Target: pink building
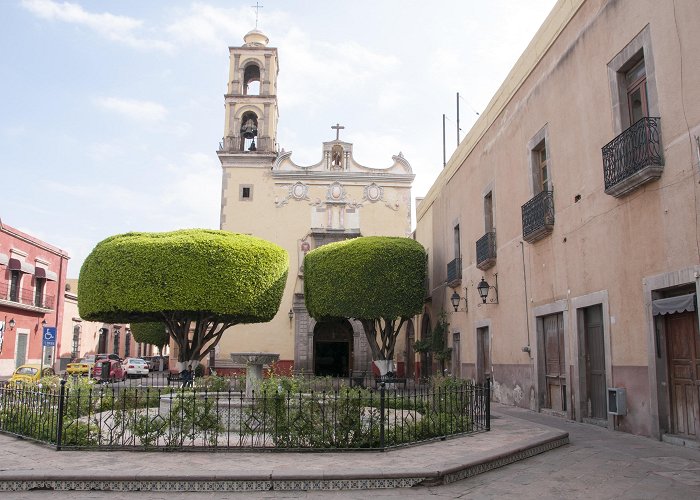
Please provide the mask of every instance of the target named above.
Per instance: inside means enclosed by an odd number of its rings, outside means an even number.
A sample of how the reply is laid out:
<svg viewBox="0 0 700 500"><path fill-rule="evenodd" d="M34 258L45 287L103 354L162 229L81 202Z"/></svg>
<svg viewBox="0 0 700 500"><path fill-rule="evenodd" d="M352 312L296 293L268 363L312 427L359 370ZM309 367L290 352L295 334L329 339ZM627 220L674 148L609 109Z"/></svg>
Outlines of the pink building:
<svg viewBox="0 0 700 500"><path fill-rule="evenodd" d="M0 376L8 376L21 364L42 362L46 365L55 366L56 353L62 352L60 342L61 337L63 309L68 256L66 252L5 224L0 221ZM57 327L56 346L42 349L43 326Z"/></svg>

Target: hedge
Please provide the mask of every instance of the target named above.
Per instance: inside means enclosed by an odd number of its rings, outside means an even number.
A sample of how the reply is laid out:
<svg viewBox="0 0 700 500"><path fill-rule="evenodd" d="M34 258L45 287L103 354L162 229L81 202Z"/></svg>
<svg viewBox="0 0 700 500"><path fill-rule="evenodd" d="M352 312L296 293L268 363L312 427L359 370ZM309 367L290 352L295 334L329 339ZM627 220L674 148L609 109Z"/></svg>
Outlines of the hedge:
<svg viewBox="0 0 700 500"><path fill-rule="evenodd" d="M113 323L162 320L164 312L180 311L185 314L207 312L217 316L221 322L247 323L269 321L277 312L285 286L289 264L288 253L279 246L256 237L217 230L190 229L161 233L130 233L112 236L97 244L82 266L79 278L79 311L82 318Z"/></svg>
<svg viewBox="0 0 700 500"><path fill-rule="evenodd" d="M307 253L304 262L304 289L306 306L311 316L318 320L337 317L376 320L381 318L390 319L412 316L420 312L423 304L426 267L426 253L421 244L409 238L393 237L362 237L325 245Z"/></svg>

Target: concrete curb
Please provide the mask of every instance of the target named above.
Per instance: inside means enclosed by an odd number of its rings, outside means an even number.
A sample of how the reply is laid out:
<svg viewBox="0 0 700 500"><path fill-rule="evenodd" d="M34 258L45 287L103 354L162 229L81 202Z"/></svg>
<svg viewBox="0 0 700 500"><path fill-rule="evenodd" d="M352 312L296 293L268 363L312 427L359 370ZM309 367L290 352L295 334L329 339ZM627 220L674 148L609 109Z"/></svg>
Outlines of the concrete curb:
<svg viewBox="0 0 700 500"><path fill-rule="evenodd" d="M68 470L51 472L27 471L0 471L0 491L27 491L37 489L86 491L90 490L107 491L319 491L400 488L446 484L468 478L550 450L568 444L569 440L567 432L547 428L547 432L541 433L535 437L524 437L500 446L474 453L465 452L463 459L456 458L444 463L422 463L418 458L422 453L415 453L415 459L400 470L382 470L378 467L358 466L334 470L327 470L316 467L305 468L303 461L288 468L282 467L253 471L213 471L207 474L200 471L187 473L180 470L163 471L158 473L131 471L96 472ZM393 450L382 453L382 459L391 460ZM421 450L421 446L415 446L413 450Z"/></svg>

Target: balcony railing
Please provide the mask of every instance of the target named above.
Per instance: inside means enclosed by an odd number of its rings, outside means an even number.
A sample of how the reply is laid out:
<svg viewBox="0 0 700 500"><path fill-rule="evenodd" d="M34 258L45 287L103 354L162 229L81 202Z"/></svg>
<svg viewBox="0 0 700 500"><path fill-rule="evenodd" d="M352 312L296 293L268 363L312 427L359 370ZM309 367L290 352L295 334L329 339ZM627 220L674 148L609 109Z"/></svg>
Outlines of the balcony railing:
<svg viewBox="0 0 700 500"><path fill-rule="evenodd" d="M476 250L477 260L476 267L482 270L488 269L494 266L496 262L496 235L495 231L489 231L476 242Z"/></svg>
<svg viewBox="0 0 700 500"><path fill-rule="evenodd" d="M527 202L521 207L522 215L522 223L523 239L528 242L532 243L550 234L553 228L555 220L554 212L553 191L542 191Z"/></svg>
<svg viewBox="0 0 700 500"><path fill-rule="evenodd" d="M661 144L660 117L645 117L638 121L602 148L602 152L604 172L605 193L616 197L620 197L648 182L658 179L663 172L664 158Z"/></svg>
<svg viewBox="0 0 700 500"><path fill-rule="evenodd" d="M11 288L8 282L0 282L0 300L12 302L26 306L34 307L44 309L53 309L54 297L49 295L44 295L41 297L35 297L35 290L32 288L18 288L15 294L11 293Z"/></svg>
<svg viewBox="0 0 700 500"><path fill-rule="evenodd" d="M447 264L447 281L450 285L454 284L458 284L461 282L462 274L462 262L461 258L456 258Z"/></svg>

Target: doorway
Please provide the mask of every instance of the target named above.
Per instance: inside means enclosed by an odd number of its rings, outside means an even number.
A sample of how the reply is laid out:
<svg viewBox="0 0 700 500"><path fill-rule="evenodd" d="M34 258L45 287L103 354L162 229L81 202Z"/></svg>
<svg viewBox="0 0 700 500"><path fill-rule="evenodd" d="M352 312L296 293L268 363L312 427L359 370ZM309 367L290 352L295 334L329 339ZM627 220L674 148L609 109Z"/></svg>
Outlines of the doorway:
<svg viewBox="0 0 700 500"><path fill-rule="evenodd" d="M667 357L669 382L670 414L671 419L670 426L671 433L696 440L700 437L700 339L698 333L697 316L695 312L685 312L666 315L665 321Z"/></svg>
<svg viewBox="0 0 700 500"><path fill-rule="evenodd" d="M540 401L541 407L559 413L567 412L566 364L563 313L557 313L537 318L539 355L538 369L540 380Z"/></svg>
<svg viewBox="0 0 700 500"><path fill-rule="evenodd" d="M353 349L353 328L347 320L325 321L317 323L314 329L314 354L313 358L314 374L318 376L348 377L352 369Z"/></svg>
<svg viewBox="0 0 700 500"><path fill-rule="evenodd" d="M17 341L15 363L15 367L18 367L26 363L27 352L28 334L24 333L17 333Z"/></svg>
<svg viewBox="0 0 700 500"><path fill-rule="evenodd" d="M582 327L580 341L580 368L583 372L580 377L582 386L581 391L584 397L582 412L582 417L596 421L595 423L607 422L607 375L606 370L602 304L599 304L581 309L582 319Z"/></svg>
<svg viewBox="0 0 700 500"><path fill-rule="evenodd" d="M490 344L489 327L481 327L477 329L477 383L482 384L486 383L491 377L491 367Z"/></svg>

